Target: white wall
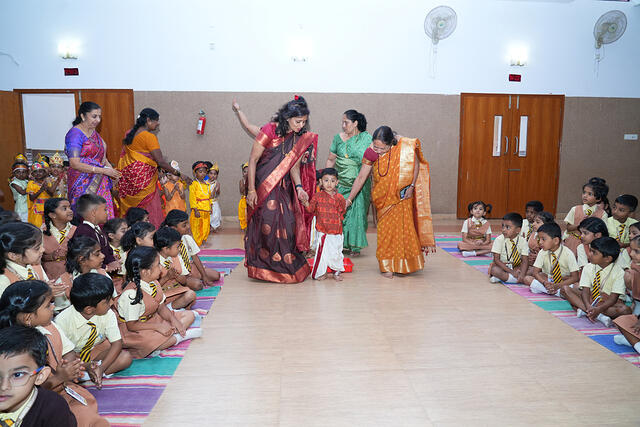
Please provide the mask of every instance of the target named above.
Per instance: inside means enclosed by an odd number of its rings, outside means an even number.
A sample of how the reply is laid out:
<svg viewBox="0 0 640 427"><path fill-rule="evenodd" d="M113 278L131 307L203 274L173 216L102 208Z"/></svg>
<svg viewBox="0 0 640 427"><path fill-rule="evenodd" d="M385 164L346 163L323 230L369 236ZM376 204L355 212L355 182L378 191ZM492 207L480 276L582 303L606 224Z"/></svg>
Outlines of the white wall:
<svg viewBox="0 0 640 427"><path fill-rule="evenodd" d="M6 56L0 56L0 89L29 88L131 88L135 90L206 91L268 91L418 93L501 92L536 93L561 93L572 96L640 97L640 8L627 3L587 0L563 1L456 0L377 0L268 1L254 0L215 1L200 0L79 2L70 0L0 0L0 51L12 54L21 65L17 66ZM453 36L440 42L437 77L431 80L427 74L429 41L423 31L423 20L429 9L442 3L452 6L458 13L458 27ZM593 24L603 12L618 8L628 15L628 28L621 40L608 47L597 78L593 73L594 55ZM309 63L293 63L287 51L291 40L302 37L312 41L312 53ZM507 57L511 43L521 43L529 47L529 65L523 68L509 67ZM81 45L78 61L59 59L56 46L63 39L77 39ZM63 77L63 66L79 66L79 77ZM523 83L507 83L508 72L522 73ZM209 43L215 43L215 50L209 50Z"/></svg>

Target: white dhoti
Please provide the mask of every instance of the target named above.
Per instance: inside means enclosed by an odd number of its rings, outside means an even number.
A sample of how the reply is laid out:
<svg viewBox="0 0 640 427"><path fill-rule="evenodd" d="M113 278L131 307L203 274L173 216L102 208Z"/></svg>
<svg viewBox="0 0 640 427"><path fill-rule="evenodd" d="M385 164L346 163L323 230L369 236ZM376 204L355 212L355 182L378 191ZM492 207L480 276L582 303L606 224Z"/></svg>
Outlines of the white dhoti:
<svg viewBox="0 0 640 427"><path fill-rule="evenodd" d="M336 272L344 272L343 242L344 238L343 234L326 234L316 230L317 236L317 246L312 274L313 278L316 279L327 273L327 267Z"/></svg>
<svg viewBox="0 0 640 427"><path fill-rule="evenodd" d="M222 218L220 206L218 201L214 200L212 203L210 219L210 224L212 229L214 230L220 228L221 224L221 218Z"/></svg>

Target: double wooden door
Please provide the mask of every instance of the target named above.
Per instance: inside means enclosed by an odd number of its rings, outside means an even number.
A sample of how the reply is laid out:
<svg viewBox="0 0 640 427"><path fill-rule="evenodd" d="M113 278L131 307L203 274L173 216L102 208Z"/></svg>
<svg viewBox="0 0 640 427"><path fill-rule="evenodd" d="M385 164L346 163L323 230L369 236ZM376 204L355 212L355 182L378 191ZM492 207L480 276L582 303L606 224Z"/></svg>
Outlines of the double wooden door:
<svg viewBox="0 0 640 427"><path fill-rule="evenodd" d="M564 95L515 95L493 94L465 94L461 95L460 143L457 215L460 219L468 217L467 205L471 202L480 200L493 205L492 218L499 218L509 211L524 213L526 201L539 199L547 210L555 214L557 199L559 168L559 152L562 130L564 103Z"/></svg>

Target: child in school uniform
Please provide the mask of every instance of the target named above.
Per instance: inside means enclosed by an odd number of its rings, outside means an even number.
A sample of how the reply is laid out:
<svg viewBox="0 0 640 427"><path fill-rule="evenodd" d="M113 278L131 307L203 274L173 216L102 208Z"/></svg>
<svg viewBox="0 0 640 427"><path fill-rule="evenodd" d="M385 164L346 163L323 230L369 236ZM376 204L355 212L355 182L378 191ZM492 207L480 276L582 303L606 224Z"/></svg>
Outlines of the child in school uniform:
<svg viewBox="0 0 640 427"><path fill-rule="evenodd" d="M581 243L577 248L577 263L581 273L583 268L589 263L588 256L590 249L589 245L594 240L598 238L608 236L608 231L606 225L600 218L594 217L587 217L579 224L579 228Z"/></svg>
<svg viewBox="0 0 640 427"><path fill-rule="evenodd" d="M50 198L45 201L44 210L44 223L43 240L44 252L42 258L42 265L50 280L56 280L65 272L66 256L68 248L68 243L75 233L76 226L72 225L73 213L69 201L64 198Z"/></svg>
<svg viewBox="0 0 640 427"><path fill-rule="evenodd" d="M83 221L77 228L75 234L77 236L85 235L92 238L100 244L101 250L105 257L103 263L103 267L107 272L111 272L120 270L121 266L120 262L116 260L114 254L107 237L104 233L101 227L108 219L108 213L106 200L100 196L92 194L84 194L78 198L76 205L76 213L82 217Z"/></svg>
<svg viewBox="0 0 640 427"><path fill-rule="evenodd" d="M629 226L629 238L630 242L629 246L622 250L620 256L616 262L618 266L625 270L629 269L632 263L631 254L632 250L631 243L636 237L640 236L640 222L636 222Z"/></svg>
<svg viewBox="0 0 640 427"><path fill-rule="evenodd" d="M544 207L542 202L535 200L531 200L526 203L525 208L525 218L523 219L522 232L522 236L528 241L534 232L534 228L533 223L537 214L544 211Z"/></svg>
<svg viewBox="0 0 640 427"><path fill-rule="evenodd" d="M126 220L122 218L113 218L106 222L103 227L103 231L107 237L115 258L121 265L120 269L113 271L110 275L113 281L114 286L117 291L119 291L123 283L126 272L124 265L126 260L126 251L122 248L121 241L128 228Z"/></svg>
<svg viewBox="0 0 640 427"><path fill-rule="evenodd" d="M165 220L161 226L168 226L178 231L181 235L181 243L179 246L179 260L183 271L188 271L189 276L202 281L205 286L213 286L215 282L220 279L220 274L218 271L204 267L198 255L200 249L193 238L190 234L191 230L189 222L189 217L184 211L174 210L167 213Z"/></svg>
<svg viewBox="0 0 640 427"><path fill-rule="evenodd" d="M490 282L495 283L502 281L506 283L522 283L525 277L528 267L528 245L524 238L520 235L523 218L519 213L507 213L502 220L502 234L495 239L491 251L493 254L493 261L489 267Z"/></svg>
<svg viewBox="0 0 640 427"><path fill-rule="evenodd" d="M333 271L333 276L336 281L343 281L341 274L344 270L343 237L342 225L346 208L346 200L336 189L338 182L338 174L334 168L326 168L321 173L322 191L314 193L310 203L306 203L306 210L316 216L315 224L318 243L316 250L312 275L315 280L324 280L327 276L327 267Z"/></svg>
<svg viewBox="0 0 640 427"><path fill-rule="evenodd" d="M597 320L609 327L611 323L611 319L631 313L631 309L624 304L623 299L625 294L624 273L622 269L614 264L620 253L620 247L616 240L607 236L593 240L590 245L590 263L584 267L580 281L579 287L563 286L563 293L568 301L577 309L576 317L587 316L589 320L593 321Z"/></svg>
<svg viewBox="0 0 640 427"><path fill-rule="evenodd" d="M153 238L156 231L155 227L150 222L137 222L130 227L125 233L121 240L122 249L127 253L137 246L142 246L153 247Z"/></svg>
<svg viewBox="0 0 640 427"><path fill-rule="evenodd" d="M154 352L168 348L185 340L199 337L203 334L200 328L187 329L195 320L194 312L189 310L179 311L172 311L165 305L165 295L157 282L160 277L160 268L158 253L154 248L140 246L135 248L128 254L126 264L128 282L125 286L124 290L117 300L117 311L124 348L128 349L134 358L143 358Z"/></svg>
<svg viewBox="0 0 640 427"><path fill-rule="evenodd" d="M220 206L218 200L220 196L220 185L218 180L219 170L217 163L213 163L207 174L208 182L210 188L211 208L210 224L212 232L217 232L221 225L222 218Z"/></svg>
<svg viewBox="0 0 640 427"><path fill-rule="evenodd" d="M640 319L637 317L640 316L640 236L636 236L631 240L629 248L631 248L630 255L631 259L629 267L625 272L624 279L627 292L631 294L634 304L632 314L620 316L614 320L615 326L619 329L622 334L614 336L614 342L619 345L625 345L633 347L636 352L640 353Z"/></svg>
<svg viewBox="0 0 640 427"><path fill-rule="evenodd" d="M35 226L39 228L43 225L44 203L50 196L47 191L46 179L47 175L46 164L39 162L34 162L31 167L33 179L29 180L26 190L28 196L27 200L28 208L28 221Z"/></svg>
<svg viewBox="0 0 640 427"><path fill-rule="evenodd" d="M59 277L58 282L66 287L65 296L69 298L74 280L81 275L88 273L96 273L104 276L110 278L107 272L102 268L104 257L100 246L96 240L87 236L76 236L69 241L65 270L67 270ZM69 299L65 305L68 306L72 304Z"/></svg>
<svg viewBox="0 0 640 427"><path fill-rule="evenodd" d="M0 328L12 325L21 325L36 329L46 337L46 365L50 368L52 373L42 386L57 393L65 400L80 426L109 426L108 422L98 414L98 406L95 397L87 390L75 382L83 375L84 369L82 361L78 359L73 351L73 345L56 323L52 321L53 313L52 292L46 283L38 280L16 282L8 288L0 299L0 310L3 314L0 318Z"/></svg>
<svg viewBox="0 0 640 427"><path fill-rule="evenodd" d="M246 162L241 165L242 177L239 182L239 191L241 196L240 200L238 204L238 217L240 225L241 230L245 233L247 226L247 207L246 198L248 190L248 163Z"/></svg>
<svg viewBox="0 0 640 427"><path fill-rule="evenodd" d="M542 225L555 222L553 214L543 211L535 215L532 224L532 232L520 233L524 237L528 234L529 236L527 240L528 248L529 248L527 276L533 276L533 266L537 257L537 255L542 249L538 235L538 230Z"/></svg>
<svg viewBox="0 0 640 427"><path fill-rule="evenodd" d="M462 241L458 243L457 247L464 257L477 256L484 255L490 253L492 247L491 238L492 231L489 223L484 217L491 212L492 206L481 201L476 201L468 204L468 211L470 216L463 224L461 231L462 237Z"/></svg>
<svg viewBox="0 0 640 427"><path fill-rule="evenodd" d="M27 187L29 180L29 169L26 162L26 158L20 154L16 158L16 160L12 166L12 178L10 182L10 186L15 203L14 210L20 217L21 221L26 222L28 221L28 216Z"/></svg>
<svg viewBox="0 0 640 427"><path fill-rule="evenodd" d="M59 427L75 427L77 422L66 401L58 394L42 387L51 373L51 368L46 366L48 346L47 341L43 334L36 329L19 325L13 325L0 330L0 372L10 372L14 374L7 380L12 391L8 396L0 401L0 424L5 426L42 427L54 426Z"/></svg>
<svg viewBox="0 0 640 427"><path fill-rule="evenodd" d="M638 200L635 196L627 194L616 197L613 205L612 216L606 219L607 226L609 232L609 236L617 240L622 249L629 246L629 228L631 224L638 222L636 219L629 217L636 209L638 204Z"/></svg>
<svg viewBox="0 0 640 427"><path fill-rule="evenodd" d="M178 176L168 172L166 174L167 181L163 185L163 191L166 199L165 206L165 213L175 209L186 211L185 187Z"/></svg>
<svg viewBox="0 0 640 427"><path fill-rule="evenodd" d="M127 210L124 218L125 218L128 227L130 227L136 223L141 222L148 222L149 218L149 212L142 208L136 207L132 207Z"/></svg>
<svg viewBox="0 0 640 427"><path fill-rule="evenodd" d="M111 308L111 304L114 291L113 283L109 277L99 273L86 273L75 277L69 297L72 305L56 316L55 323L73 344L76 355L83 362L88 376L82 379L90 379L97 387L101 388L103 375L108 375L125 369L131 365L132 357L127 351L122 349L122 341L117 319Z"/></svg>
<svg viewBox="0 0 640 427"><path fill-rule="evenodd" d="M607 196L609 189L604 179L596 177L592 177L582 188L582 205L578 205L571 208L564 220L566 223L566 231L564 235L564 244L577 256L577 248L580 243L580 235L578 229L580 222L587 217L596 217L606 221L608 215L602 207L603 204L608 204Z"/></svg>
<svg viewBox="0 0 640 427"><path fill-rule="evenodd" d="M575 256L571 251L562 244L562 231L559 225L554 222L540 226L537 233L542 249L538 254L535 262L533 266L533 275L525 277L524 283L529 286L532 293L546 293L550 295L562 296L561 291L564 287L578 282L578 268Z"/></svg>
<svg viewBox="0 0 640 427"><path fill-rule="evenodd" d="M194 163L192 167L195 179L189 187L189 202L191 214L189 219L191 228L195 242L199 247L208 238L210 231L211 200L210 187L205 178L211 166L211 162L204 162L200 161Z"/></svg>

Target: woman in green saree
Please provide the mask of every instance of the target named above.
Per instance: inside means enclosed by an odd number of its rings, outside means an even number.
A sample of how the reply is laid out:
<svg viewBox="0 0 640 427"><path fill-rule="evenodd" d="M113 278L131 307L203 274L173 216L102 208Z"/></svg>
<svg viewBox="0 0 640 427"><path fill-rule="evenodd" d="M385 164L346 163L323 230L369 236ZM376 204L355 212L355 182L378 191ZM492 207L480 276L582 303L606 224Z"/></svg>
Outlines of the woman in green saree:
<svg viewBox="0 0 640 427"><path fill-rule="evenodd" d="M326 163L326 167L334 167L338 173L339 180L337 190L346 198L348 197L355 179L359 173L364 152L372 143L371 135L366 130L366 117L355 110L347 110L342 116L342 132L335 135L330 149L330 153ZM368 246L366 235L367 227L367 217L371 193L371 180L367 179L362 189L346 212L343 223L344 243L344 249L354 256L359 255L361 249Z"/></svg>

